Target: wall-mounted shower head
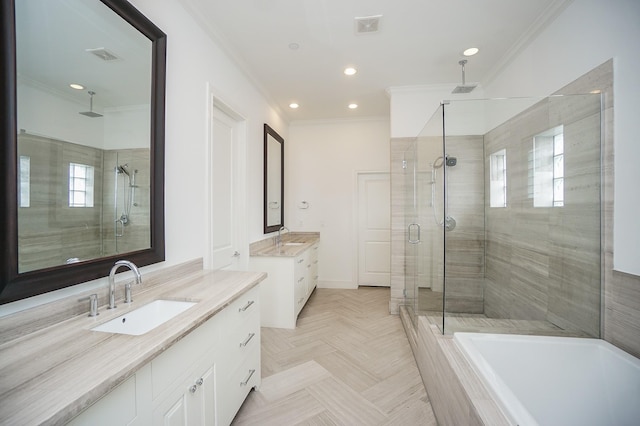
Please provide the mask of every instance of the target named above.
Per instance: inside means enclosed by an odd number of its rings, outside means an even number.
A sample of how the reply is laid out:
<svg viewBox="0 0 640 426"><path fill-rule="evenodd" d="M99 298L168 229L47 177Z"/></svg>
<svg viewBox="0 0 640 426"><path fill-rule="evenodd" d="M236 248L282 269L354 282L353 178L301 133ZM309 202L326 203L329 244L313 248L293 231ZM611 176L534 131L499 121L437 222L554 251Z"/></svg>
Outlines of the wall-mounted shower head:
<svg viewBox="0 0 640 426"><path fill-rule="evenodd" d="M432 169L438 169L442 167L444 163L444 157L441 156L437 158L433 161L432 165Z"/></svg>
<svg viewBox="0 0 640 426"><path fill-rule="evenodd" d="M466 85L465 82L465 64L469 61L465 60L460 60L458 65L461 65L462 71L462 84L456 87L452 92L452 94L460 94L469 93L473 90L475 89L476 85Z"/></svg>
<svg viewBox="0 0 640 426"><path fill-rule="evenodd" d="M102 115L93 111L93 97L96 93L92 91L88 91L88 92L90 96L90 109L89 111L79 112L79 114L87 116L93 118L102 117Z"/></svg>
<svg viewBox="0 0 640 426"><path fill-rule="evenodd" d="M130 174L128 170L127 171L128 165L126 162L125 164L116 166L116 169L118 173L123 173L127 175L128 176L130 176Z"/></svg>
<svg viewBox="0 0 640 426"><path fill-rule="evenodd" d="M452 167L456 165L457 163L457 158L452 156L447 156L446 159L446 165L450 167Z"/></svg>

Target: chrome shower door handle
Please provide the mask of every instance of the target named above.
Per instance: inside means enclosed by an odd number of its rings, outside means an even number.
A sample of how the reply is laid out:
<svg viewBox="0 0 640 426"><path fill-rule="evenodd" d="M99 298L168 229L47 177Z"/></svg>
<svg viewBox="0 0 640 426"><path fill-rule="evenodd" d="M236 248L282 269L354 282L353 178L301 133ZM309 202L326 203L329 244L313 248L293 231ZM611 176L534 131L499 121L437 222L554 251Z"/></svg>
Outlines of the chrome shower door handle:
<svg viewBox="0 0 640 426"><path fill-rule="evenodd" d="M413 223L408 225L408 242L411 244L418 244L421 242L420 238L421 238L420 234L421 230L420 225L416 223ZM412 231L412 227L418 228L417 229L417 239L413 240L412 239L411 235Z"/></svg>
<svg viewBox="0 0 640 426"><path fill-rule="evenodd" d="M116 220L115 221L115 237L123 237L124 235L124 222L120 219ZM120 228L121 230L119 234L118 232L118 224L120 224Z"/></svg>

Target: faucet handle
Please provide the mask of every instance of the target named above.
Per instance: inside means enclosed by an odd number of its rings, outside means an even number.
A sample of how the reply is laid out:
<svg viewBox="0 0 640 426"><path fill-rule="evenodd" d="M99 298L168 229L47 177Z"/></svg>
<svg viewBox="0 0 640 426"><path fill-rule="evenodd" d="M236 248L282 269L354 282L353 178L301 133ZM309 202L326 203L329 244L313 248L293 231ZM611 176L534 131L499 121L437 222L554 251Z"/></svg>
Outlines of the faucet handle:
<svg viewBox="0 0 640 426"><path fill-rule="evenodd" d="M89 316L93 317L99 315L98 308L98 295L94 293L90 295L90 311Z"/></svg>
<svg viewBox="0 0 640 426"><path fill-rule="evenodd" d="M131 303L132 301L132 287L133 281L127 281L129 282L125 283L125 298L124 302L127 303Z"/></svg>

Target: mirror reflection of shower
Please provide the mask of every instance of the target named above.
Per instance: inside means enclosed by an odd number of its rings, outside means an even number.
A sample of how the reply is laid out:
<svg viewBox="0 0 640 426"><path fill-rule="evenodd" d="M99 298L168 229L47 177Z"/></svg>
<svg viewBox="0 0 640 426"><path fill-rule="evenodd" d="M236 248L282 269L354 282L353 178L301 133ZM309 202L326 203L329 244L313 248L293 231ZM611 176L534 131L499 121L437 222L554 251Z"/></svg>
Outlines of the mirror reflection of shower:
<svg viewBox="0 0 640 426"><path fill-rule="evenodd" d="M126 164L118 165L114 168L115 176L115 201L114 205L115 211L115 238L123 237L125 232L125 227L131 223L131 211L133 207L138 205L135 201L136 175L139 171L136 169L131 170L127 162ZM119 193L119 187L121 187L121 193Z"/></svg>
<svg viewBox="0 0 640 426"><path fill-rule="evenodd" d="M442 227L447 231L452 231L456 226L456 222L454 218L448 215L449 210L448 199L446 200L447 204L445 209L446 217L442 220L440 220L437 212L437 203L436 205L437 195L438 169L441 169L445 165L448 167L454 167L457 163L457 158L452 156L445 155L444 157L441 156L435 159L431 165L431 188L432 186L431 195L431 203L434 219L438 227ZM448 173L442 170L446 180L444 184L443 189L448 186Z"/></svg>

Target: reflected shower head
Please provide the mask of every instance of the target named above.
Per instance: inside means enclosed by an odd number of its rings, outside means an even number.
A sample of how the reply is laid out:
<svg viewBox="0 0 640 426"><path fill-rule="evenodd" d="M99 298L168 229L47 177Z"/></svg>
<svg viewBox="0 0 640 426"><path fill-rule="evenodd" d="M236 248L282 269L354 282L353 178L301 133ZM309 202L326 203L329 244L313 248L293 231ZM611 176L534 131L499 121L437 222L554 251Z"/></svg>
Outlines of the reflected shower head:
<svg viewBox="0 0 640 426"><path fill-rule="evenodd" d="M440 156L441 157L436 158L432 164L432 168L435 169L441 168L443 166L444 162L444 157Z"/></svg>
<svg viewBox="0 0 640 426"><path fill-rule="evenodd" d="M128 170L127 171L128 164L124 163L126 164L116 166L116 171L117 169L118 173L123 173L127 175L128 176L130 176L130 174Z"/></svg>
<svg viewBox="0 0 640 426"><path fill-rule="evenodd" d="M467 62L467 60L463 60L459 61L459 65L461 65L462 69L462 84L456 87L452 92L452 94L460 94L469 93L473 90L475 89L476 85L466 85L465 82L465 65Z"/></svg>
<svg viewBox="0 0 640 426"><path fill-rule="evenodd" d="M90 109L89 111L79 112L79 114L87 116L93 118L101 117L104 115L94 112L93 109L93 97L96 93L92 91L88 91L88 92L90 96Z"/></svg>

